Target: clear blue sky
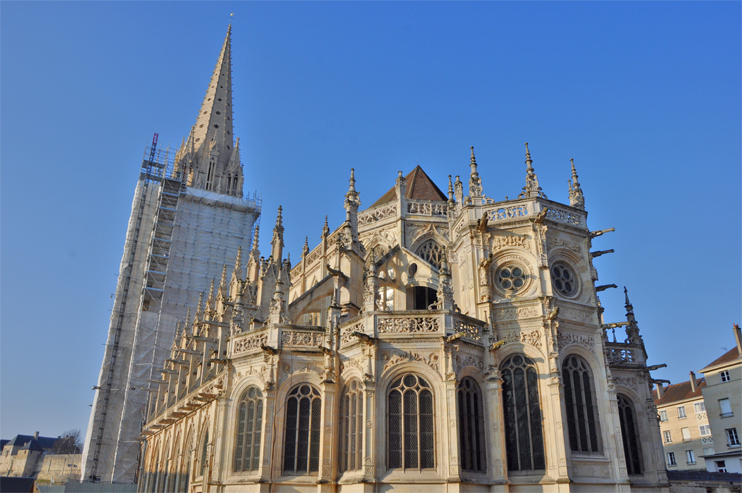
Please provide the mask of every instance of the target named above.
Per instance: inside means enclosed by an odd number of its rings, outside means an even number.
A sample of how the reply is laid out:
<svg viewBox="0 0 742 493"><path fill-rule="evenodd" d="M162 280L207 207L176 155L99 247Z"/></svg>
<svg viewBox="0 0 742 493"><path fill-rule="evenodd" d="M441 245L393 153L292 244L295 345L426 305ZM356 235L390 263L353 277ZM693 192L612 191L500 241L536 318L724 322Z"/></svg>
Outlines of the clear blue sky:
<svg viewBox="0 0 742 493"><path fill-rule="evenodd" d="M241 138L247 190L263 195L264 252L279 203L284 207L287 249L298 260L306 234L315 246L326 213L333 229L344 219L343 200L350 167L354 167L364 209L392 186L398 170L409 172L417 162L443 188L448 174L467 174L470 145L475 147L486 195L499 199L517 196L525 180L523 143L528 140L542 188L551 199L566 201L570 157L575 159L586 199L591 229L617 228L594 242L595 249L615 249L617 253L596 259L601 284L627 285L652 363L670 364L654 376L680 382L734 345L731 324L740 322L741 15L739 2L391 3L1 2L1 158L2 169L0 437L36 431L54 436L71 427L85 430L102 357L127 222L145 143L158 131L161 143L179 143L194 122L233 11L234 132ZM623 292L611 289L601 295L608 321L623 320Z"/></svg>

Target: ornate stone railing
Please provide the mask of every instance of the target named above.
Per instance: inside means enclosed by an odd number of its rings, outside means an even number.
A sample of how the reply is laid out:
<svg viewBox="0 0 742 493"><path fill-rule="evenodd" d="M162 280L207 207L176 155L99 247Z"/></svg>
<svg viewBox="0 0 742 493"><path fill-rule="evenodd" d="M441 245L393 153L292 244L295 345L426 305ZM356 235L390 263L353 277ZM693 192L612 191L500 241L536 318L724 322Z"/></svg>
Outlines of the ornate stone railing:
<svg viewBox="0 0 742 493"><path fill-rule="evenodd" d="M345 326L340 328L340 343L341 347L350 345L358 340L355 336L351 335L355 332L364 332L365 327L365 323L364 319L359 321L351 321L351 323Z"/></svg>
<svg viewBox="0 0 742 493"><path fill-rule="evenodd" d="M385 204L372 209L369 209L358 214L357 218L359 227L367 225L392 217L397 217L398 213L397 202Z"/></svg>
<svg viewBox="0 0 742 493"><path fill-rule="evenodd" d="M522 203L517 205L507 206L501 206L486 211L489 221L499 221L529 216L533 210L529 210L529 204Z"/></svg>
<svg viewBox="0 0 742 493"><path fill-rule="evenodd" d="M418 333L443 334L444 325L442 315L430 314L432 315L406 314L392 314L388 315L378 315L377 324L377 334L414 334Z"/></svg>
<svg viewBox="0 0 742 493"><path fill-rule="evenodd" d="M482 339L484 326L481 322L478 323L473 320L458 315L454 315L454 333L462 333L465 337L479 342Z"/></svg>
<svg viewBox="0 0 742 493"><path fill-rule="evenodd" d="M257 333L253 332L248 332L235 336L232 340L232 355L234 356L245 353L261 351L261 346L267 344L268 340L268 336L267 331L264 330Z"/></svg>
<svg viewBox="0 0 742 493"><path fill-rule="evenodd" d="M315 348L323 343L324 335L324 330L301 330L281 329L280 338L280 343L282 347L298 347Z"/></svg>
<svg viewBox="0 0 742 493"><path fill-rule="evenodd" d="M612 348L608 350L608 355L609 363L632 363L636 362L633 349L620 349Z"/></svg>
<svg viewBox="0 0 742 493"><path fill-rule="evenodd" d="M435 203L423 201L416 201L408 200L407 209L407 213L430 216L446 216L448 211L448 204Z"/></svg>
<svg viewBox="0 0 742 493"><path fill-rule="evenodd" d="M584 215L581 214L560 209L549 206L547 211L546 218L558 222L580 227L586 227L585 219Z"/></svg>

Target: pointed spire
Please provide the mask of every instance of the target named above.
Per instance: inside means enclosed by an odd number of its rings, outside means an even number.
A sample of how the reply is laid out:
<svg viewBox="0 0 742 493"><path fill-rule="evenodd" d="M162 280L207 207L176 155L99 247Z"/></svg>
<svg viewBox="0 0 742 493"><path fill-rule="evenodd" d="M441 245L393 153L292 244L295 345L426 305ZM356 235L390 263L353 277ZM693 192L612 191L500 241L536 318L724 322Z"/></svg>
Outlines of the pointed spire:
<svg viewBox="0 0 742 493"><path fill-rule="evenodd" d="M449 201L452 201L454 196L454 191L452 181L452 176L448 174L448 195Z"/></svg>
<svg viewBox="0 0 742 493"><path fill-rule="evenodd" d="M345 196L344 207L346 211L346 229L349 224L350 229L349 233L355 241L358 236L357 230L358 226L357 223L357 213L361 203L358 192L356 191L355 184L354 170L352 167L351 170L349 184L349 189Z"/></svg>
<svg viewBox="0 0 742 493"><path fill-rule="evenodd" d="M259 225L256 225L255 227L251 252L252 255L258 255L259 253L258 244L259 246Z"/></svg>
<svg viewBox="0 0 742 493"><path fill-rule="evenodd" d="M188 325L190 318L191 311L190 306L187 310L187 312L183 326L183 330L181 339L187 339L188 335ZM195 319L194 322L195 324Z"/></svg>
<svg viewBox="0 0 742 493"><path fill-rule="evenodd" d="M526 152L526 158L525 162L527 165L527 170L526 185L523 189L523 193L519 194L519 198L531 198L536 197L547 198L545 194L541 190L538 183L538 178L532 165L532 161L527 141L525 144Z"/></svg>
<svg viewBox="0 0 742 493"><path fill-rule="evenodd" d="M199 298L196 311L194 315L194 323L198 320L202 312L203 300L204 293L202 292L200 293L199 294Z"/></svg>
<svg viewBox="0 0 742 493"><path fill-rule="evenodd" d="M234 267L234 271L235 275L237 275L239 279L241 279L242 265L242 248L241 245L238 249L235 261Z"/></svg>
<svg viewBox="0 0 742 493"><path fill-rule="evenodd" d="M470 174L469 187L469 191L470 197L481 197L483 191L481 178L477 170L477 165L474 153L473 145L470 149L471 150L470 165L471 170Z"/></svg>
<svg viewBox="0 0 742 493"><path fill-rule="evenodd" d="M226 279L227 263L223 264L223 268L219 286L219 293L222 297L226 295L226 287L227 289Z"/></svg>
<svg viewBox="0 0 742 493"><path fill-rule="evenodd" d="M309 252L308 240L308 236L305 236L305 242L303 248L303 257L306 257Z"/></svg>
<svg viewBox="0 0 742 493"><path fill-rule="evenodd" d="M572 178L569 184L569 194L570 206L584 210L585 206L585 202L583 192L580 187L574 163L574 159L570 159L571 163Z"/></svg>
<svg viewBox="0 0 742 493"><path fill-rule="evenodd" d="M326 214L324 224L322 230L322 237L326 237L329 233L330 231L328 223L328 217Z"/></svg>
<svg viewBox="0 0 742 493"><path fill-rule="evenodd" d="M625 301L625 307L627 311L627 316L630 312L633 316L633 306L630 302L628 295L628 292L626 287L624 285Z"/></svg>
<svg viewBox="0 0 742 493"><path fill-rule="evenodd" d="M271 243L272 246L271 251L271 256L274 262L279 264L282 260L282 249L284 245L283 238L284 228L282 224L282 206L279 205L276 223L273 232L273 237Z"/></svg>

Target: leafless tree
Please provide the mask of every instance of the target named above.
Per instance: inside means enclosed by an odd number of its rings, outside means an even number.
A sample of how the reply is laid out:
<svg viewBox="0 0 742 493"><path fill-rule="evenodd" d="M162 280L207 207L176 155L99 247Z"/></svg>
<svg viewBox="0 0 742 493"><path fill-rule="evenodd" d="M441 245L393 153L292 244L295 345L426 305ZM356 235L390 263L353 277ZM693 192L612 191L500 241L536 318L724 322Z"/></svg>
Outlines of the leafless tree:
<svg viewBox="0 0 742 493"><path fill-rule="evenodd" d="M60 438L56 440L52 450L53 454L79 454L82 450L82 442L81 431L78 429L74 429L64 432Z"/></svg>

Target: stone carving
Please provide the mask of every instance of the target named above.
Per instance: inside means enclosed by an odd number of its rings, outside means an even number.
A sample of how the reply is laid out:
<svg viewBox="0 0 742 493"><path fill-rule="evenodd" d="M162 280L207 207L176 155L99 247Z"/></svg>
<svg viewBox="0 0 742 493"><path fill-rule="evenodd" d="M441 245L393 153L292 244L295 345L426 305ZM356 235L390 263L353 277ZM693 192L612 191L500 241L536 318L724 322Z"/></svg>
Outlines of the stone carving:
<svg viewBox="0 0 742 493"><path fill-rule="evenodd" d="M365 357L362 355L354 358L351 358L342 362L341 365L341 372L345 371L346 369L355 368L359 370L362 374L364 371L364 365Z"/></svg>
<svg viewBox="0 0 742 493"><path fill-rule="evenodd" d="M616 385L620 385L634 389L638 389L640 382L639 378L635 377L622 377L614 377L613 379Z"/></svg>
<svg viewBox="0 0 742 493"><path fill-rule="evenodd" d="M267 344L268 337L267 333L259 334L238 339L234 342L233 349L233 354L235 355L247 352L251 350L260 350L261 346Z"/></svg>
<svg viewBox="0 0 742 493"><path fill-rule="evenodd" d="M495 311L494 316L495 321L503 321L520 319L525 318L530 318L539 316L540 313L538 307L522 307L518 308L511 308Z"/></svg>
<svg viewBox="0 0 742 493"><path fill-rule="evenodd" d="M434 317L401 317L385 318L379 317L377 327L379 333L413 333L436 332L440 331L438 318Z"/></svg>
<svg viewBox="0 0 742 493"><path fill-rule="evenodd" d="M560 238L548 238L547 243L549 251L555 248L564 248L572 251L577 253L581 253L581 249L580 245L564 239Z"/></svg>
<svg viewBox="0 0 742 493"><path fill-rule="evenodd" d="M392 227L388 228L374 232L373 236L366 238L363 242L364 247L368 252L370 245L382 245L386 244L390 247L396 245L398 242L396 231L396 228Z"/></svg>
<svg viewBox="0 0 742 493"><path fill-rule="evenodd" d="M574 213L552 207L550 206L547 212L546 217L554 221L572 225L577 226L582 226L583 224L582 216Z"/></svg>
<svg viewBox="0 0 742 493"><path fill-rule="evenodd" d="M456 373L459 373L463 368L467 366L471 366L476 368L480 371L483 371L484 367L482 360L471 355L459 355L455 357L456 367Z"/></svg>
<svg viewBox="0 0 742 493"><path fill-rule="evenodd" d="M482 336L482 327L478 325L468 322L461 320L455 320L454 329L455 333L463 333L465 337L475 340L481 340Z"/></svg>
<svg viewBox="0 0 742 493"><path fill-rule="evenodd" d="M489 220L494 221L517 218L527 216L529 212L526 204L522 204L517 206L501 207L495 210L489 211L487 213Z"/></svg>
<svg viewBox="0 0 742 493"><path fill-rule="evenodd" d="M573 333L560 333L557 334L557 343L560 354L564 348L570 345L578 345L586 348L595 354L594 344L594 340L592 336L584 335Z"/></svg>
<svg viewBox="0 0 742 493"><path fill-rule="evenodd" d="M622 349L610 348L607 353L609 363L618 363L633 362L635 361L633 349Z"/></svg>
<svg viewBox="0 0 742 493"><path fill-rule="evenodd" d="M429 354L427 358L426 358L415 352L397 352L392 354L391 358L389 358L383 369L383 372L394 366L403 362L416 361L423 363L429 366L435 371L439 371L439 356L433 352Z"/></svg>
<svg viewBox="0 0 742 493"><path fill-rule="evenodd" d="M282 346L293 346L316 347L322 343L324 334L320 332L308 332L300 331L282 330L281 337L281 342Z"/></svg>
<svg viewBox="0 0 742 493"><path fill-rule="evenodd" d="M306 259L306 263L307 265L311 265L322 257L322 250L321 246L318 246L311 252L307 255Z"/></svg>
<svg viewBox="0 0 742 493"><path fill-rule="evenodd" d="M508 335L499 340L505 341L506 344L515 342L519 342L524 344L528 344L540 350L542 345L541 340L541 336L538 330L531 330L533 331L521 332L517 332L517 331L509 333Z"/></svg>
<svg viewBox="0 0 742 493"><path fill-rule="evenodd" d="M589 323L594 323L593 314L586 312L570 309L564 309L560 311L559 316L560 319L569 320L588 324Z"/></svg>
<svg viewBox="0 0 742 493"><path fill-rule="evenodd" d="M493 252L507 247L512 247L528 249L529 247L527 240L527 236L523 235L512 235L502 236L498 235L492 237L491 245L491 249Z"/></svg>
<svg viewBox="0 0 742 493"><path fill-rule="evenodd" d="M295 375L299 375L305 373L315 373L318 375L322 375L322 371L316 366L308 362L305 362L303 367L300 367L294 371L290 371L291 368L290 365L284 365L283 370L284 370L283 374L280 378L281 383L282 382Z"/></svg>
<svg viewBox="0 0 742 493"><path fill-rule="evenodd" d="M408 201L408 208L407 212L411 214L417 214L431 216L447 216L448 208L447 204L435 204L427 202Z"/></svg>
<svg viewBox="0 0 742 493"><path fill-rule="evenodd" d="M359 213L357 217L359 226L364 226L391 217L396 217L398 212L396 203L386 205Z"/></svg>
<svg viewBox="0 0 742 493"><path fill-rule="evenodd" d="M361 321L356 323L349 326L343 328L340 333L341 341L341 346L346 346L353 343L358 341L358 338L352 335L355 332L364 332L365 326L364 322Z"/></svg>

